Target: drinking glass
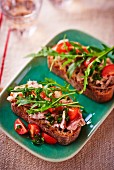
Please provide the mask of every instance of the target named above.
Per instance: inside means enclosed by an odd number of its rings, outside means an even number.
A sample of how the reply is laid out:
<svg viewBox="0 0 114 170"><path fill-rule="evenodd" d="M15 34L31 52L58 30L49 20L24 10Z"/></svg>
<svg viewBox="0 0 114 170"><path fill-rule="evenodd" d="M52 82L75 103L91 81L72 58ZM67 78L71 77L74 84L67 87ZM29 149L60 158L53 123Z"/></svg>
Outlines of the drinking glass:
<svg viewBox="0 0 114 170"><path fill-rule="evenodd" d="M1 32L0 33L2 33L2 27L4 23L5 25L4 29L5 28L7 33L6 38L6 40L4 48L3 55L0 60L0 85L1 85L4 68L5 60L7 55L7 51L9 40L11 36L11 34L15 32L16 34L19 33L19 35L22 35L26 37L27 38L31 36L35 31L37 27L38 23L38 16L41 8L42 2L44 0L0 0L0 28ZM5 30L3 30L3 31L5 35Z"/></svg>
<svg viewBox="0 0 114 170"><path fill-rule="evenodd" d="M5 18L6 21L8 26L11 29L17 30L21 32L21 33L26 32L28 33L27 36L34 32L37 27L38 21L38 16L41 8L42 2L42 0L1 0L0 3L2 13Z"/></svg>

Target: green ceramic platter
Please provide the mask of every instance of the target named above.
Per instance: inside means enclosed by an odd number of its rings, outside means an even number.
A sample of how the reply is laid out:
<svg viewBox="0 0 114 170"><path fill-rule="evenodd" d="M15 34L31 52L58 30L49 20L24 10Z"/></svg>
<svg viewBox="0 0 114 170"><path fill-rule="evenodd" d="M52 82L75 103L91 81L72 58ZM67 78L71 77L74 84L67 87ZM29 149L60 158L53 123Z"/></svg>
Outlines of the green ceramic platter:
<svg viewBox="0 0 114 170"><path fill-rule="evenodd" d="M63 80L54 74L50 72L47 66L47 63L46 58L40 57L42 58L36 58L31 60L15 78L9 84L2 93L1 95L0 102L0 122L1 128L6 134L8 136L17 143L31 153L38 157L48 161L55 162L60 162L68 159L72 157L77 154L90 138L103 121L104 121L114 107L114 98L110 101L104 104L99 104L95 102L83 95L81 95L77 96L77 100L84 106L88 113L83 117L90 116L91 118L87 125L84 126L77 140L71 144L67 146L62 146L58 144L54 145L44 144L40 146L36 146L32 144L31 140L22 136L20 136L15 132L14 127L14 122L17 118L17 116L11 111L10 104L6 99L8 95L7 89L11 86L13 87L19 84L21 84L26 83L29 79L31 80L35 80L39 81L44 80L45 77L52 78L61 84L64 84L64 80ZM77 41L84 45L91 45L102 48L101 43L100 41L87 34L77 30L68 30L59 34L52 39L48 44L48 46L52 46L57 43L61 38L62 40L65 34L66 34L69 40Z"/></svg>

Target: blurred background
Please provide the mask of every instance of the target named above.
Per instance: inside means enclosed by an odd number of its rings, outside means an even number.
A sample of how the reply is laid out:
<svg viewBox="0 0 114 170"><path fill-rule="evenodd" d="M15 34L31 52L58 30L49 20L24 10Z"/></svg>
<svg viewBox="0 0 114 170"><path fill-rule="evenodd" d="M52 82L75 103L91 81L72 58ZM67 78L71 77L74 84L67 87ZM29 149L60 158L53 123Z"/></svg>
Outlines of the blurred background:
<svg viewBox="0 0 114 170"><path fill-rule="evenodd" d="M36 14L35 18L36 22L36 28L29 33L21 31L20 32L14 31L11 33L7 49L7 52L4 64L3 76L2 77L1 86L4 87L10 80L26 63L29 59L23 57L30 53L35 52L47 43L51 39L57 34L64 30L69 29L77 29L86 32L103 41L110 46L114 44L114 38L113 34L114 30L114 0L77 0L63 0L64 2L61 0L42 0L41 4L40 9L36 9ZM9 27L8 22L8 18L3 17L3 19L0 31L0 59L2 58L8 30ZM16 0L12 0L15 6ZM5 0L0 0L0 2L5 2ZM34 7L32 4L32 8L34 12ZM19 13L19 10L14 10L18 13ZM21 0L17 0L18 2L23 1ZM31 5L29 9L31 10ZM10 13L7 14L10 15ZM10 26L11 28L11 23Z"/></svg>
<svg viewBox="0 0 114 170"><path fill-rule="evenodd" d="M16 75L26 64L31 58L25 58L26 55L30 53L36 52L48 43L54 36L63 31L69 29L77 29L85 32L99 39L107 44L107 45L112 46L114 45L114 0L0 0L0 7L1 5L0 14L0 72L2 69L0 88L4 88ZM61 163L49 163L37 158L26 151L19 146L14 142L7 137L4 133L0 133L1 141L0 140L1 152L1 166L5 166L1 169L15 170L30 169L64 169L62 170L71 169L79 169L84 168L86 170L90 169L101 170L114 170L114 140L113 136L114 122L114 114L112 113L98 130L88 143L85 146L76 156L69 160L65 162ZM16 6L17 1L19 6ZM20 6L24 4L25 1L25 6Z"/></svg>

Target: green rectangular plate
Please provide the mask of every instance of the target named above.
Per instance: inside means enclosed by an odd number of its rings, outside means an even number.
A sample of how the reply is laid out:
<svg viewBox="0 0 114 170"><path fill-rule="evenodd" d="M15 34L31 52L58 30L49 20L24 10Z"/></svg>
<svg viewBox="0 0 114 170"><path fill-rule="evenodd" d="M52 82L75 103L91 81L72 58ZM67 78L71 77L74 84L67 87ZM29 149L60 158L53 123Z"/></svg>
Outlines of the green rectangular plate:
<svg viewBox="0 0 114 170"><path fill-rule="evenodd" d="M8 95L7 89L11 86L15 87L14 86L25 83L29 80L35 80L39 81L44 80L45 76L51 78L55 80L61 84L64 84L64 80L63 80L51 72L49 70L47 64L46 58L41 57L43 58L36 58L31 60L15 78L9 84L2 93L1 95L0 102L0 124L1 128L6 134L8 136L17 143L24 148L34 155L45 160L53 162L60 162L68 159L72 157L77 154L82 147L83 147L93 134L100 125L106 118L114 107L114 98L110 101L106 103L102 104L99 104L83 95L81 95L77 96L77 100L83 105L88 112L87 116L91 117L90 121L83 127L82 128L81 132L77 140L71 144L67 146L62 146L58 144L54 145L44 144L40 146L37 146L33 145L30 139L20 136L15 132L14 127L14 122L17 118L17 116L11 111L10 104L6 99ZM46 45L51 46L52 46L58 42L59 40L63 39L64 35L66 35L69 40L77 41L84 45L91 45L102 48L101 43L100 41L87 34L77 30L68 30L59 34L55 37Z"/></svg>

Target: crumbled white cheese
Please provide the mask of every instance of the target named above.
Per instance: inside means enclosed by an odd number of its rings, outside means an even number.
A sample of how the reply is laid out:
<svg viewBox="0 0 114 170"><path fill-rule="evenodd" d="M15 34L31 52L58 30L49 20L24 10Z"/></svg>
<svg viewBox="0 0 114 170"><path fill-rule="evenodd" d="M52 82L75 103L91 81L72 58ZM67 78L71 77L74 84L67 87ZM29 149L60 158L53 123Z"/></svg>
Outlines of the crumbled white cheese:
<svg viewBox="0 0 114 170"><path fill-rule="evenodd" d="M20 94L22 94L22 92L11 92L11 95L7 97L7 100L11 102L15 100L16 97Z"/></svg>
<svg viewBox="0 0 114 170"><path fill-rule="evenodd" d="M39 113L41 112L34 114L30 114L30 116L29 114L30 118L37 119L39 120L44 118L44 116L45 118L44 113Z"/></svg>
<svg viewBox="0 0 114 170"><path fill-rule="evenodd" d="M54 97L57 98L61 97L62 96L62 92L60 91L55 91L54 93Z"/></svg>
<svg viewBox="0 0 114 170"><path fill-rule="evenodd" d="M37 81L33 81L29 80L27 83L28 87L38 88L42 88L42 85L37 83Z"/></svg>
<svg viewBox="0 0 114 170"><path fill-rule="evenodd" d="M14 90L24 88L27 86L29 89L29 87L38 88L42 88L42 84L38 84L37 81L30 81L30 79L27 83L27 84L22 85L18 86L15 87ZM11 92L10 96L7 97L7 100L11 102L15 100L16 97L20 94L22 94L22 92Z"/></svg>
<svg viewBox="0 0 114 170"><path fill-rule="evenodd" d="M61 44L61 43L66 42L68 42L68 39L63 39L65 40L61 40L57 43L58 44L54 46L54 47L51 48L55 51L56 51L57 47L57 45Z"/></svg>
<svg viewBox="0 0 114 170"><path fill-rule="evenodd" d="M62 120L60 126L61 129L65 129L66 124L65 117L65 111L63 111L62 118Z"/></svg>
<svg viewBox="0 0 114 170"><path fill-rule="evenodd" d="M61 40L56 44L60 44L64 42L68 42L68 39L63 39L65 40Z"/></svg>

